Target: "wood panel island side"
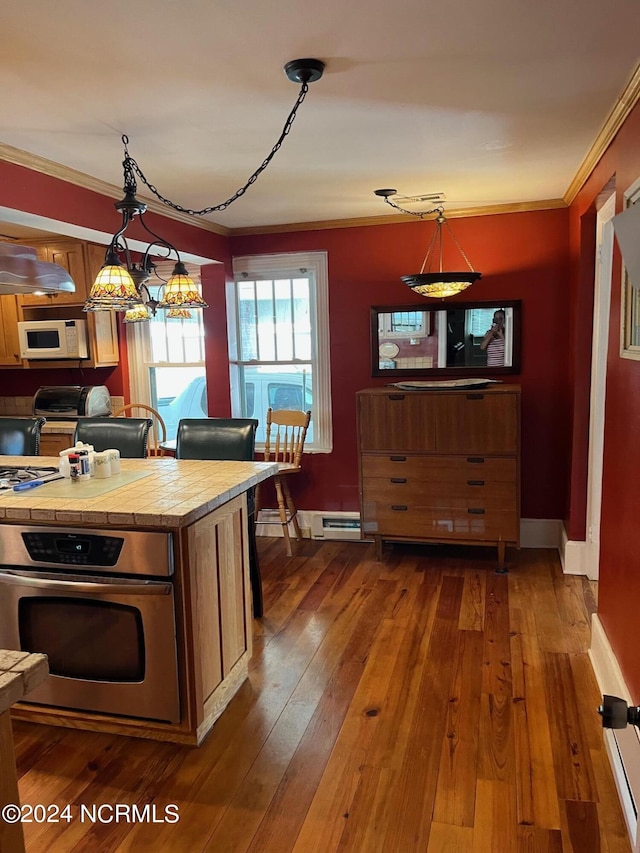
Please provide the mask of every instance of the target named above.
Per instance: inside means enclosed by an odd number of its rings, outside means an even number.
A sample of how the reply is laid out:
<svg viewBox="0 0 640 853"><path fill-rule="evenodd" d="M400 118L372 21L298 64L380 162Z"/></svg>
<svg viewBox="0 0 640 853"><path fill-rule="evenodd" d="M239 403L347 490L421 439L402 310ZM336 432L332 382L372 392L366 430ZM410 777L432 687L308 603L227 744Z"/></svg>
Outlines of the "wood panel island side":
<svg viewBox="0 0 640 853"><path fill-rule="evenodd" d="M13 717L30 721L195 745L200 744L247 677L252 648L252 624L248 542L247 491L272 476L278 466L266 463L160 459L122 459L121 473L108 479L71 484L69 480L51 482L23 492L0 490L0 539L6 538L8 524L47 531L84 529L109 535L110 531L142 531L170 533L173 567L171 581L175 606L175 640L179 701L179 722L166 722L145 718L21 702L12 708ZM45 457L0 457L0 466L56 466L57 459ZM0 546L1 569L7 569L6 558Z"/></svg>

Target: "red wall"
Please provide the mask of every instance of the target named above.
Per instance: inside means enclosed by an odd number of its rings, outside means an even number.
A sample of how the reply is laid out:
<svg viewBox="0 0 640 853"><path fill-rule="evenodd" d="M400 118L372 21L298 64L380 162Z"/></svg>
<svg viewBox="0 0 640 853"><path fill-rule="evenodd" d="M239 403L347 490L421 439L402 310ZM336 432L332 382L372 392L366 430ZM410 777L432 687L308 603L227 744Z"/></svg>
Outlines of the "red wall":
<svg viewBox="0 0 640 853"><path fill-rule="evenodd" d="M640 599L640 526L637 519L637 495L640 470L640 451L638 447L638 424L640 420L640 363L619 357L621 294L621 259L616 245L614 252L606 397L604 463L601 527L600 574L598 605L599 615L635 703L640 700L640 658L635 641ZM571 207L571 244L575 278L584 290L594 286L586 280L585 269L589 267L589 256L593 256L592 245L583 242L585 217L592 217L596 197L614 175L618 210L622 209L624 191L640 177L640 107L636 106ZM585 404L582 388L588 385L588 376L576 375L576 394L574 410L574 451L571 511L572 526L582 513L586 499L577 486L586 483L586 457L583 452L588 431L588 396ZM579 325L582 307L579 292L574 299L574 311ZM574 349L575 356L582 347L577 334ZM576 450L576 434L580 442L580 451ZM588 359L583 370L588 371Z"/></svg>
<svg viewBox="0 0 640 853"><path fill-rule="evenodd" d="M149 213L149 225L183 250L218 259L225 263L203 268L203 293L211 308L205 312L209 413L220 416L229 415L225 285L231 274L230 254L317 250L328 251L334 452L310 456L305 462L307 475L298 482L300 509L358 510L355 416L355 394L358 389L386 381L370 379L369 307L374 304L413 303L417 298L400 280L401 275L418 270L434 225L422 221L365 227L296 232L226 239L215 234ZM522 299L523 346L521 375L512 378L523 387L523 516L534 518L566 518L569 514L569 496L572 411L569 333L570 271L568 210L549 211L458 219L452 223L455 234L483 278L458 300ZM111 233L119 220L110 198L6 162L0 162L0 204ZM128 394L124 340L121 365L114 370L0 371L2 394L31 394L42 384L107 384L113 394Z"/></svg>
<svg viewBox="0 0 640 853"><path fill-rule="evenodd" d="M522 384L522 514L528 518L564 518L568 512L570 428L569 359L569 268L568 209L453 220L452 229L476 269L482 270L483 279L460 296L458 301L522 299L522 373L511 380ZM296 483L299 509L358 510L355 410L355 392L361 388L384 384L385 379L371 379L369 332L369 306L374 305L415 303L420 300L400 280L400 276L419 270L433 224L421 221L407 223L230 238L233 255L318 250L328 251L331 365L334 444L333 454L305 457L306 476Z"/></svg>

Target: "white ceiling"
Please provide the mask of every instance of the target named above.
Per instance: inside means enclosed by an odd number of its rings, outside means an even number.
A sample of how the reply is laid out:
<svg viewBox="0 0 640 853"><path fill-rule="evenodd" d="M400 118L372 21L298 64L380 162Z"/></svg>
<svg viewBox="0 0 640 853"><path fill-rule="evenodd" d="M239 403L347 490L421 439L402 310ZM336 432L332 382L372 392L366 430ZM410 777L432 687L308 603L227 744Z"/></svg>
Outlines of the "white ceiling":
<svg viewBox="0 0 640 853"><path fill-rule="evenodd" d="M394 213L372 193L378 187L395 187L403 196L443 191L447 208L562 198L639 61L640 5L637 0L396 0L109 0L24 0L0 5L0 89L3 95L1 142L122 187L122 133L128 134L130 153L162 194L192 209L220 203L237 190L272 149L300 88L282 72L286 61L310 56L326 62L324 77L313 84L281 149L255 185L226 211L211 215L212 221L231 228L375 216ZM149 192L139 185L140 198Z"/></svg>

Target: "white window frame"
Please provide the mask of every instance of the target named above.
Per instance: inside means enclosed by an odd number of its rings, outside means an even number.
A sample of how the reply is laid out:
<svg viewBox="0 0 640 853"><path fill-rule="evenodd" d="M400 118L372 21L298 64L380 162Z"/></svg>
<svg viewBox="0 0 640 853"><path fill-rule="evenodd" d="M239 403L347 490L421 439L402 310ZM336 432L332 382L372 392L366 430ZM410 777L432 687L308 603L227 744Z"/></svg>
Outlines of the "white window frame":
<svg viewBox="0 0 640 853"><path fill-rule="evenodd" d="M640 315L640 288L637 283L633 285L624 264L622 265L621 300L620 358L640 361L640 345L632 343L634 322L637 326ZM623 210L627 210L631 205L640 204L640 177L624 193Z"/></svg>
<svg viewBox="0 0 640 853"><path fill-rule="evenodd" d="M150 326L148 322L126 324L128 366L128 370L131 401L153 406L150 377L150 368L157 367L202 367L206 370L204 355L204 343L202 360L193 362L159 361L153 361L151 355L151 347ZM171 320L177 323L181 320Z"/></svg>
<svg viewBox="0 0 640 853"><path fill-rule="evenodd" d="M305 453L331 453L333 446L330 375L329 315L328 294L328 264L326 251L276 254L237 256L233 258L234 281L226 284L232 416L241 416L240 390L235 379L237 374L239 329L236 296L236 283L245 280L269 280L298 277L304 272L309 272L312 333L312 345L311 360L313 375L313 441L305 443ZM258 417L264 417L266 413L256 413Z"/></svg>

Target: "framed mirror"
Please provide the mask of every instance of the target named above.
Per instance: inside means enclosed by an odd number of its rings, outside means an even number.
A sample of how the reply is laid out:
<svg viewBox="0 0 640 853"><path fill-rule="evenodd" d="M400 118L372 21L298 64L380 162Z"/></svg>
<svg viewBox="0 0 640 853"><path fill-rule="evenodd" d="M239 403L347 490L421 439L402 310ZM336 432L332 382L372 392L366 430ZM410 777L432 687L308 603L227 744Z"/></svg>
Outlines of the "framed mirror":
<svg viewBox="0 0 640 853"><path fill-rule="evenodd" d="M398 377L484 375L516 374L520 372L521 338L521 302L517 300L497 300L489 302L439 303L437 308L427 304L371 306L371 344L372 376Z"/></svg>

